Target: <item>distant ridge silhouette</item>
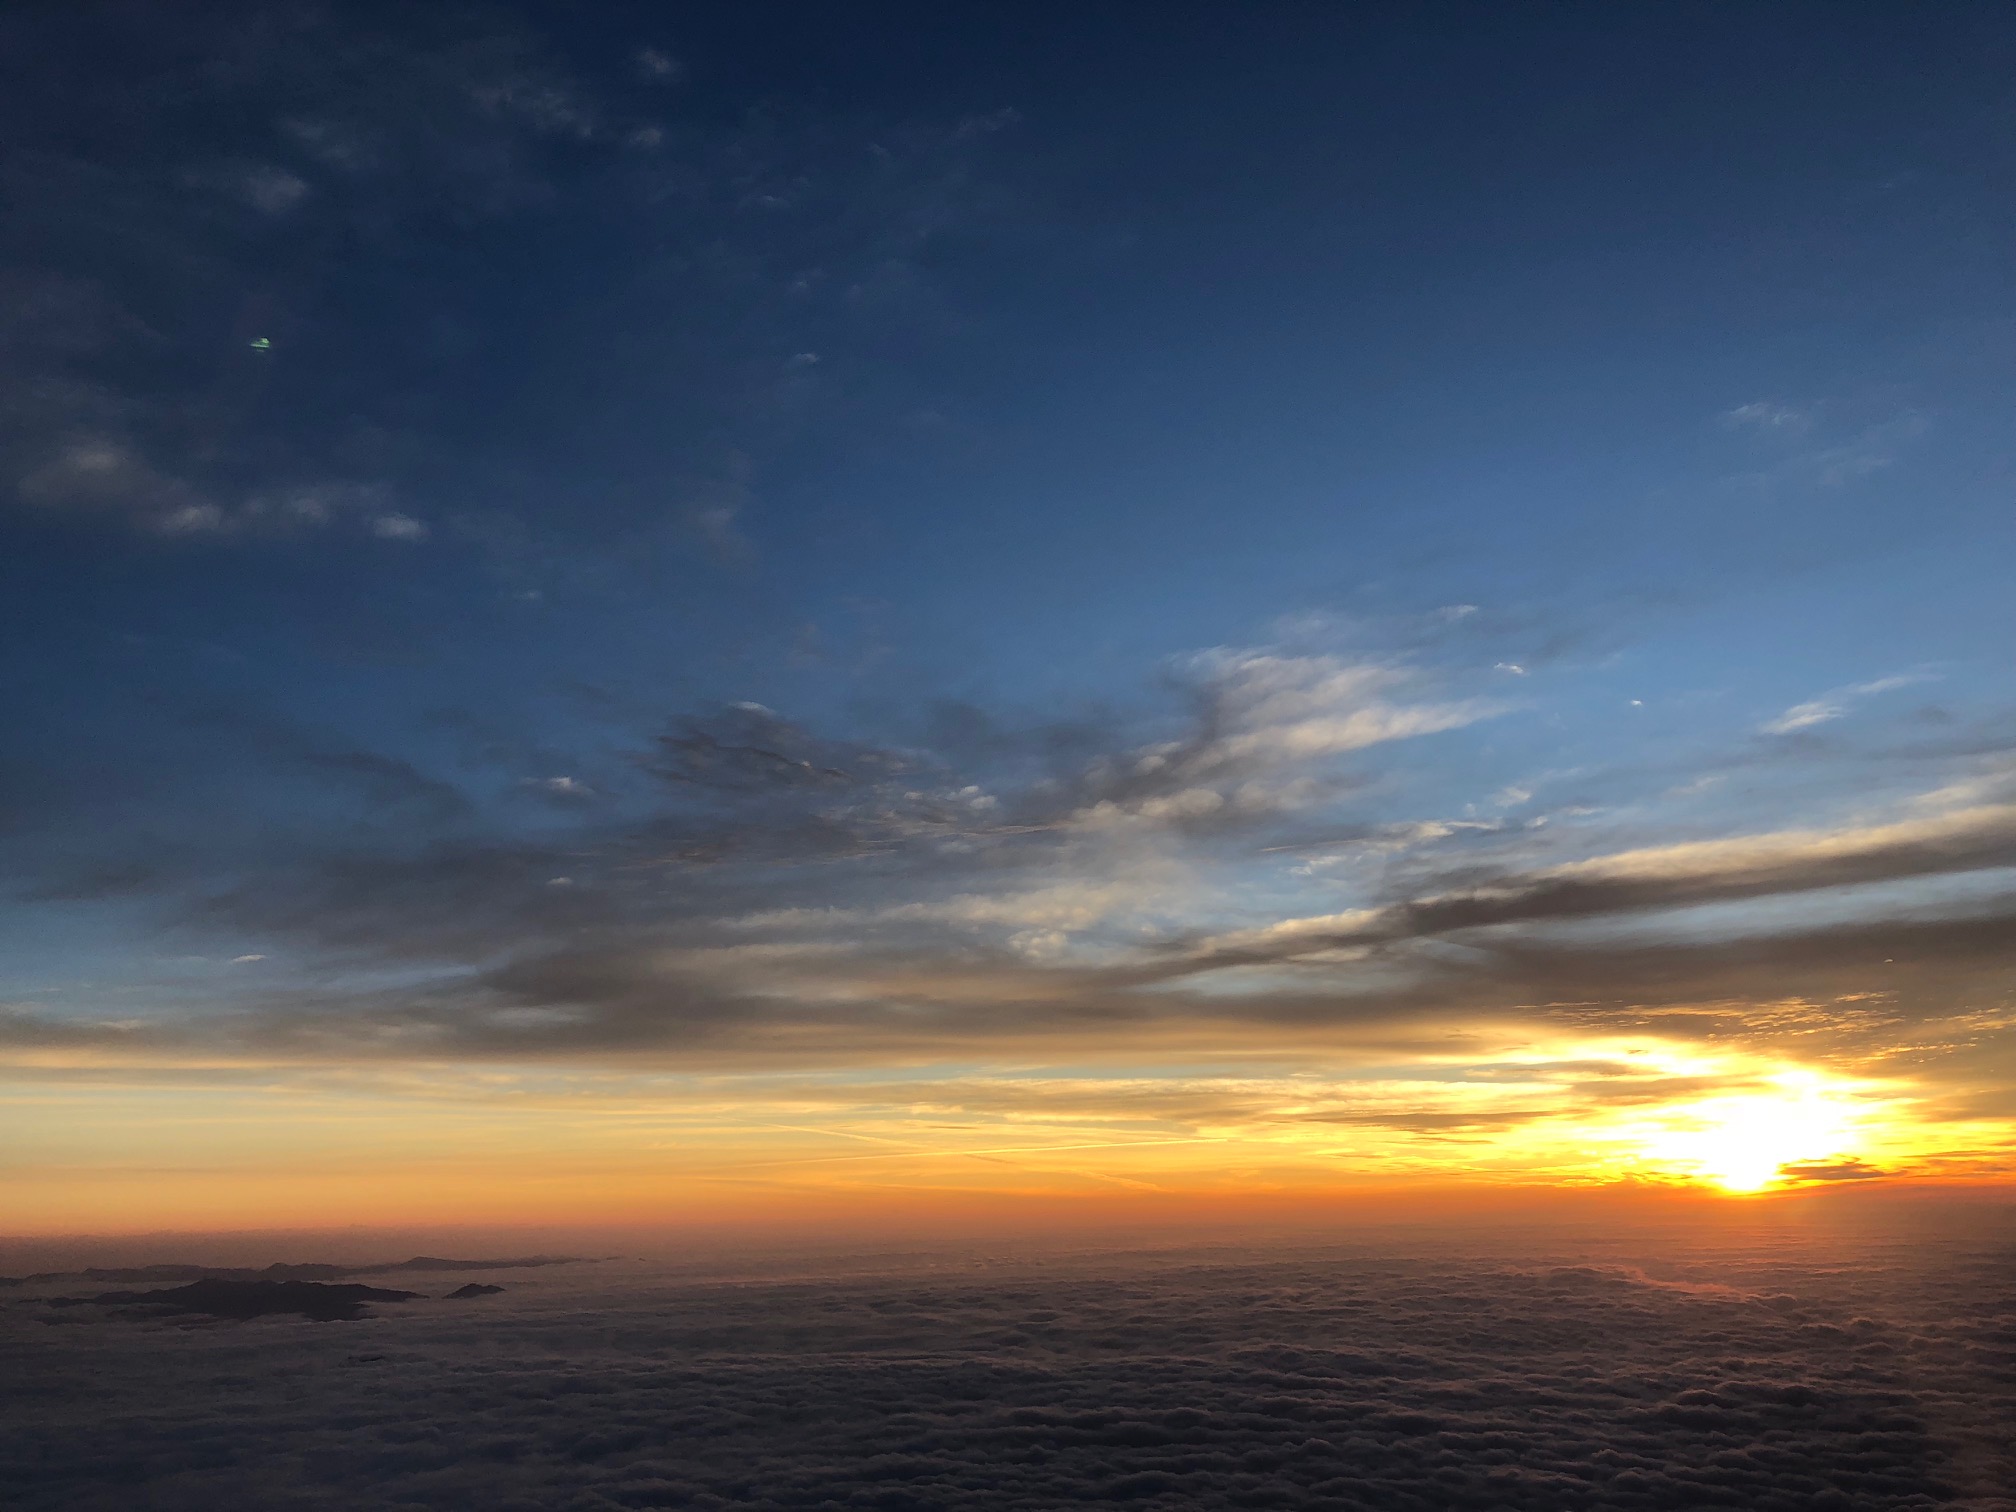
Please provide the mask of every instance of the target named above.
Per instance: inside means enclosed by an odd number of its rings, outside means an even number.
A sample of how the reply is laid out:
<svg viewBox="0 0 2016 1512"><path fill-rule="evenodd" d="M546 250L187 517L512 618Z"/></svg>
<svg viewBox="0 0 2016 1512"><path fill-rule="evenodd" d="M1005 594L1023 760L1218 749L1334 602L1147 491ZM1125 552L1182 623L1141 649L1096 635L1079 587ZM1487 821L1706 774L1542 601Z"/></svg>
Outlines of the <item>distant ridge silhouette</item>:
<svg viewBox="0 0 2016 1512"><path fill-rule="evenodd" d="M143 1292L131 1291L105 1292L92 1297L50 1298L49 1306L118 1305L144 1306L170 1313L195 1313L240 1320L279 1314L296 1314L315 1321L354 1321L363 1315L364 1304L374 1302L402 1302L422 1297L419 1293L348 1284L335 1285L295 1280L276 1281L205 1278L181 1287Z"/></svg>

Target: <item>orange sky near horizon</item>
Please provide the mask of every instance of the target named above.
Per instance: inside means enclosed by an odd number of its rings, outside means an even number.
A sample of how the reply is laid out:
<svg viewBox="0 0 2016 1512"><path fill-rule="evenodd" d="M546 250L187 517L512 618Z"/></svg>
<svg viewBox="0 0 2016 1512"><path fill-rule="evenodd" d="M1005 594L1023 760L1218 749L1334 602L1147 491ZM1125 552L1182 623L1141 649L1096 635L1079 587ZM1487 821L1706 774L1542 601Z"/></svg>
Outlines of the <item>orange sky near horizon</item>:
<svg viewBox="0 0 2016 1512"><path fill-rule="evenodd" d="M1902 1074L1850 1076L1756 1053L1638 1035L1492 1042L1479 1031L1437 1050L1199 1064L1013 1064L695 1074L583 1067L17 1066L0 1114L10 1160L0 1175L0 1232L20 1235L347 1225L813 1221L841 1228L870 1214L1082 1209L1203 1215L1245 1204L1296 1209L1339 1202L1485 1208L1506 1192L1609 1190L1744 1197L1823 1187L1948 1186L2005 1181L2016 1123L1966 1116L1965 1099Z"/></svg>

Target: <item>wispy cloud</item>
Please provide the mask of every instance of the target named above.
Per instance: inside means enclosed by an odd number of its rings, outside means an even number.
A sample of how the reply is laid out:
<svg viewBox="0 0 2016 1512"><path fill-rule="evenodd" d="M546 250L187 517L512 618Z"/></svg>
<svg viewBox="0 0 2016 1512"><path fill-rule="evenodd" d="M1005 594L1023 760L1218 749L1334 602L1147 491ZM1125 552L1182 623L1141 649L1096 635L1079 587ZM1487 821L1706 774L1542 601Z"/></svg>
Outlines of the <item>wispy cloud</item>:
<svg viewBox="0 0 2016 1512"><path fill-rule="evenodd" d="M1930 426L1926 416L1910 408L1870 418L1864 406L1814 404L1802 407L1773 401L1754 401L1725 412L1719 419L1724 428L1748 435L1751 450L1771 460L1737 474L1727 481L1765 487L1802 486L1834 489L1848 486L1894 465Z"/></svg>
<svg viewBox="0 0 2016 1512"><path fill-rule="evenodd" d="M1772 433L1797 434L1810 429L1816 417L1813 410L1767 399L1748 402L1724 412L1720 418L1724 425L1733 428L1747 428Z"/></svg>
<svg viewBox="0 0 2016 1512"><path fill-rule="evenodd" d="M1080 823L1215 821L1219 818L1304 806L1331 790L1320 765L1329 759L1388 743L1460 728L1503 711L1503 705L1482 699L1409 698L1418 676L1403 665L1263 650L1218 650L1195 657L1184 668L1194 709L1194 728L1181 739L1154 744L1093 763L1079 779L1084 800L1073 817Z"/></svg>
<svg viewBox="0 0 2016 1512"><path fill-rule="evenodd" d="M404 973L411 987L266 989L261 1009L136 1026L16 1016L16 1043L138 1057L216 1052L287 1059L643 1057L671 1064L814 1066L887 1057L986 1056L1042 1045L1101 1055L1122 1044L1187 1056L1236 1034L1249 1049L1299 1035L1433 1035L1433 1024L1536 1021L1566 1012L1587 1030L1643 1028L1663 1014L1741 1012L1734 1005L1909 982L1917 1015L1948 1007L2011 959L2006 911L1986 883L1923 913L1876 899L1857 923L1808 902L1927 879L1959 884L2016 864L2016 815L2006 779L1980 772L1829 823L1632 844L1628 827L1567 834L1486 820L1365 823L1338 833L1359 762L1394 762L1405 743L1485 718L1489 706L1431 694L1436 681L1401 664L1261 649L1215 651L1177 663L1188 731L1039 770L960 770L942 750L825 738L754 702L675 722L622 773L524 777L518 786L553 799L557 833L486 838L470 829L470 800L404 763L271 732L258 736L295 770L350 787L400 821L377 839L205 890L195 916L244 938L291 943L288 958ZM1755 921L1702 938L1689 914L1741 902ZM1813 1009L1800 1032L1854 1037L1877 1020ZM1344 895L1322 913L1283 907L1316 885ZM1311 868L1310 852L1357 856L1365 866Z"/></svg>
<svg viewBox="0 0 2016 1512"><path fill-rule="evenodd" d="M1862 700L1902 688L1934 680L1936 675L1928 672L1914 672L1888 676L1857 684L1853 684L1793 705L1759 727L1764 734L1787 735L1841 718Z"/></svg>

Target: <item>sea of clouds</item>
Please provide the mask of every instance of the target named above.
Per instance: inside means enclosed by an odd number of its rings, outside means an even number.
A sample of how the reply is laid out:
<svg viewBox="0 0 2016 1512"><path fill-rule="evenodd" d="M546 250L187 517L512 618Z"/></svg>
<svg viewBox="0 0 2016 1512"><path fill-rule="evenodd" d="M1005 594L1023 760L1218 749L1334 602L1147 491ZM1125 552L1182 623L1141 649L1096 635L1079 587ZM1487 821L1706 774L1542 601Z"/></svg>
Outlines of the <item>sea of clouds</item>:
<svg viewBox="0 0 2016 1512"><path fill-rule="evenodd" d="M22 1287L0 1304L0 1478L19 1512L89 1509L466 1509L589 1512L636 1508L1041 1508L1118 1502L1145 1509L1281 1508L1355 1512L1454 1512L1458 1509L2016 1509L2016 1249L2003 1239L1927 1246L1810 1241L1755 1244L1508 1242L1500 1235L1466 1253L1446 1239L1049 1256L915 1255L732 1270L633 1259L482 1277L507 1287L496 1297L383 1304L361 1322L214 1321L45 1304L76 1283Z"/></svg>

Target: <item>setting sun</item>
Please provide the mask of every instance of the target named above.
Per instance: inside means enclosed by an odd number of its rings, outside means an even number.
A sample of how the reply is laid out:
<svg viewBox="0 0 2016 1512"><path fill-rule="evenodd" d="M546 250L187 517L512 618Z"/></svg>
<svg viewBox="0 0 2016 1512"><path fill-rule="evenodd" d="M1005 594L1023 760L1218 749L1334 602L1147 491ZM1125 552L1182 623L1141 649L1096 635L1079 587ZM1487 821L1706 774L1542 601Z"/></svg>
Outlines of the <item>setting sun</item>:
<svg viewBox="0 0 2016 1512"><path fill-rule="evenodd" d="M1786 1072L1769 1079L1771 1090L1717 1096L1672 1108L1650 1124L1632 1131L1647 1164L1737 1193L1758 1192L1781 1181L1787 1166L1855 1157L1860 1150L1860 1109L1848 1100L1845 1090L1810 1072Z"/></svg>

